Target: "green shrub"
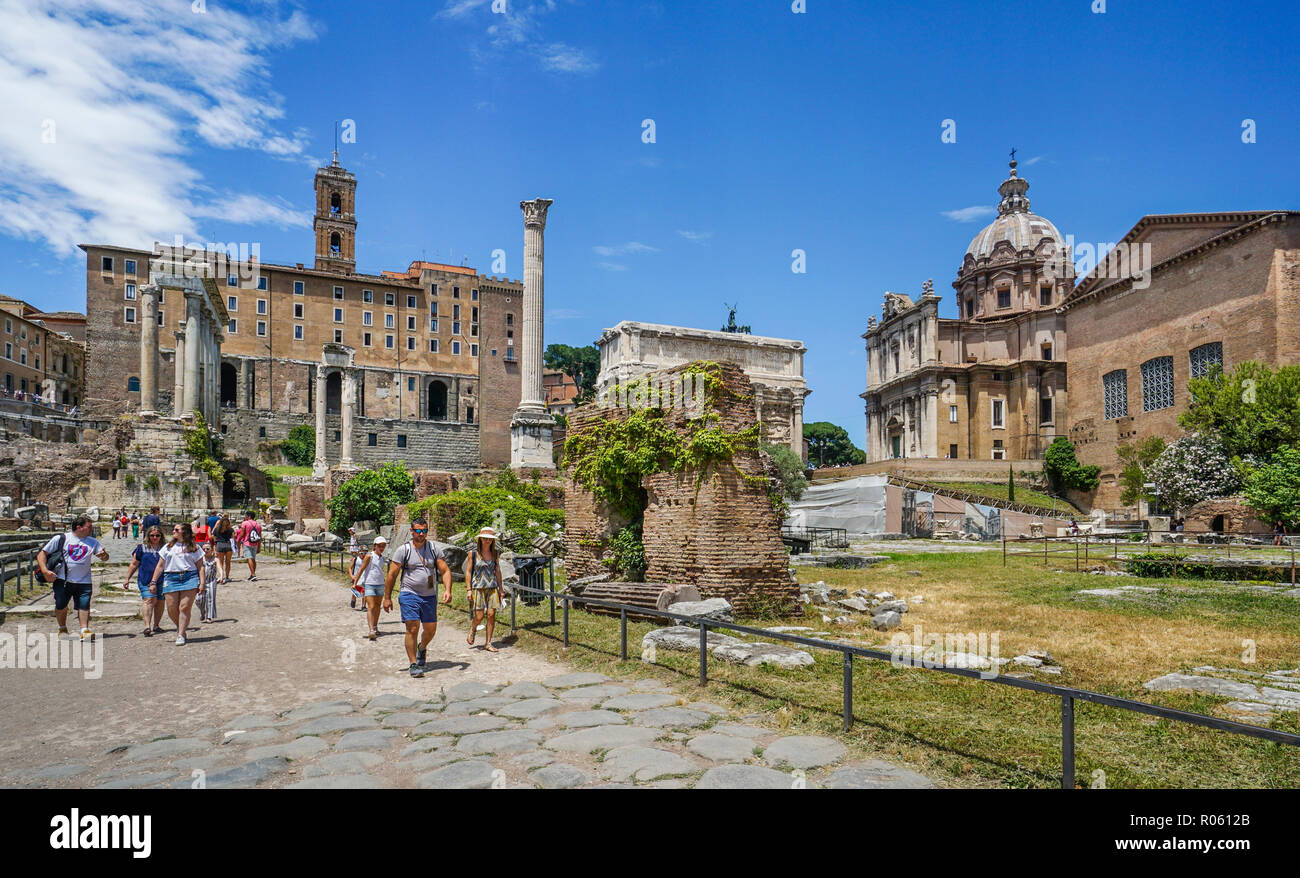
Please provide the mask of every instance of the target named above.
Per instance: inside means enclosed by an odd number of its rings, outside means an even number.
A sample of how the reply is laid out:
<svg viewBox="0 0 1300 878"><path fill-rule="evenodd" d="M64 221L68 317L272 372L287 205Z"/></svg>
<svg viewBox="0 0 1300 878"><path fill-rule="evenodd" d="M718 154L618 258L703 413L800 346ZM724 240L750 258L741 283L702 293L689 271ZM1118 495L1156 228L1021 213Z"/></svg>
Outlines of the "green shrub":
<svg viewBox="0 0 1300 878"><path fill-rule="evenodd" d="M492 482L473 480L458 491L428 497L410 506L408 512L410 519L424 518L430 522L440 537L444 538L461 531L473 533L486 526L496 529L513 531L527 541L542 533L553 536L555 525L564 526L564 511L548 508L546 491L538 486L521 481L513 471L503 470Z"/></svg>
<svg viewBox="0 0 1300 878"><path fill-rule="evenodd" d="M410 502L414 495L414 480L400 463L390 462L360 472L340 485L336 494L326 503L331 513L330 530L342 532L355 521L368 520L380 525L393 524L395 507Z"/></svg>
<svg viewBox="0 0 1300 878"><path fill-rule="evenodd" d="M602 563L628 581L642 581L647 565L642 538L642 524L637 522L623 528L607 545L607 554Z"/></svg>
<svg viewBox="0 0 1300 878"><path fill-rule="evenodd" d="M151 474L144 480L145 487L151 490L159 490L161 483L160 477L156 474Z"/></svg>
<svg viewBox="0 0 1300 878"><path fill-rule="evenodd" d="M315 453L315 428L307 423L292 428L285 439L280 441L278 445L288 460L293 464L299 466L309 466L314 463Z"/></svg>
<svg viewBox="0 0 1300 878"><path fill-rule="evenodd" d="M1044 456L1044 470L1054 491L1058 493L1068 490L1083 492L1092 491L1098 487L1100 468L1096 466L1085 466L1080 464L1077 459L1074 446L1067 438L1058 436L1049 446Z"/></svg>
<svg viewBox="0 0 1300 878"><path fill-rule="evenodd" d="M127 488L133 488L136 482L136 477L132 474L128 473L125 474L124 481Z"/></svg>
<svg viewBox="0 0 1300 878"><path fill-rule="evenodd" d="M1214 566L1208 563L1194 562L1189 563L1183 560L1187 556L1172 552L1149 552L1129 556L1128 570L1136 576L1150 578L1169 578L1212 579L1217 578Z"/></svg>

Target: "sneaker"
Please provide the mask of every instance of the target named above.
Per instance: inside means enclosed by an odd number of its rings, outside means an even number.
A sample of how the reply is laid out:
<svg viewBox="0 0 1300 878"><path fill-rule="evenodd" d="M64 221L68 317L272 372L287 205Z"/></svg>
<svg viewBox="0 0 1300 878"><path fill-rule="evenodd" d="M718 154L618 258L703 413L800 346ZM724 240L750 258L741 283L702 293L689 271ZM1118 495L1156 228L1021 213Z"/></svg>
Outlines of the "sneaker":
<svg viewBox="0 0 1300 878"><path fill-rule="evenodd" d="M94 641L95 636L90 628L82 628L80 634L80 641Z"/></svg>
<svg viewBox="0 0 1300 878"><path fill-rule="evenodd" d="M426 667L426 662L427 654L426 649L420 647L417 651L417 666L423 671Z"/></svg>
<svg viewBox="0 0 1300 878"><path fill-rule="evenodd" d="M416 678L424 676L424 669L419 664L413 663L409 666L409 673L411 677Z"/></svg>
<svg viewBox="0 0 1300 878"><path fill-rule="evenodd" d="M185 637L183 635L179 635L174 643L177 645L186 645L187 642Z"/></svg>
<svg viewBox="0 0 1300 878"><path fill-rule="evenodd" d="M377 630L372 630L368 633L367 638L372 641L377 640L377 634L378 634Z"/></svg>
<svg viewBox="0 0 1300 878"><path fill-rule="evenodd" d="M356 597L353 593L350 600L350 609L356 609Z"/></svg>
<svg viewBox="0 0 1300 878"><path fill-rule="evenodd" d="M154 634L159 634L163 633L163 628L160 626L156 626L152 629Z"/></svg>

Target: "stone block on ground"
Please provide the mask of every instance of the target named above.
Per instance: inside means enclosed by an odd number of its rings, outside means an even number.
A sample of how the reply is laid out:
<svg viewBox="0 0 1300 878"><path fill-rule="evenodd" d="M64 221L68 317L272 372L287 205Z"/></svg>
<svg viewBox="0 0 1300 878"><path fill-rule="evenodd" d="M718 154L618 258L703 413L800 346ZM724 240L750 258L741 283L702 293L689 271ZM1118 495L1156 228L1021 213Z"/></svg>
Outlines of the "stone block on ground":
<svg viewBox="0 0 1300 878"><path fill-rule="evenodd" d="M696 601L682 601L670 604L667 611L695 619L702 619L720 622L734 622L735 618L734 611L730 602L722 598L713 598L708 600Z"/></svg>
<svg viewBox="0 0 1300 878"><path fill-rule="evenodd" d="M672 627L653 630L644 635L642 642L642 661L653 662L653 653L658 650L689 652L699 652L700 629L685 626ZM711 649L722 646L741 643L737 638L711 631L707 631L707 646Z"/></svg>
<svg viewBox="0 0 1300 878"><path fill-rule="evenodd" d="M784 668L794 668L814 665L814 657L807 652L779 644L742 642L734 644L721 646L712 651L713 656L719 659L752 667L767 665Z"/></svg>

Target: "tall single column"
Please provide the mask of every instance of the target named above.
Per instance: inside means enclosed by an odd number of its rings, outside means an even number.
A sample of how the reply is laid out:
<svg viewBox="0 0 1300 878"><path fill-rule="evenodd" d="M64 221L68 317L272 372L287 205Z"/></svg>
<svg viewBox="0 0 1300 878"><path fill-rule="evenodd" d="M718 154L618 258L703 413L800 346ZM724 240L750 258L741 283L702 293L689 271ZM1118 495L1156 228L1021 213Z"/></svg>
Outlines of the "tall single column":
<svg viewBox="0 0 1300 878"><path fill-rule="evenodd" d="M932 458L938 458L939 445L938 440L939 422L939 392L935 389L930 389L926 394L928 431L926 446L928 456Z"/></svg>
<svg viewBox="0 0 1300 878"><path fill-rule="evenodd" d="M139 288L142 315L140 351L140 411L143 415L156 413L158 406L158 390L157 375L159 354L158 341L157 300L157 288L152 285L146 285Z"/></svg>
<svg viewBox="0 0 1300 878"><path fill-rule="evenodd" d="M544 233L548 209L554 203L550 198L521 202L525 225L523 329L521 401L511 423L511 467L553 469L553 440L554 418L546 411L542 385L544 294Z"/></svg>
<svg viewBox="0 0 1300 878"><path fill-rule="evenodd" d="M212 337L213 380L210 384L212 392L212 409L213 415L209 422L215 425L219 425L221 420L221 384L222 368L221 347L224 341L224 336L219 328L214 330Z"/></svg>
<svg viewBox="0 0 1300 878"><path fill-rule="evenodd" d="M178 417L183 413L184 397L184 373L186 358L186 339L184 330L178 330L173 332L175 340L175 350L173 358L174 372L172 406L172 417Z"/></svg>
<svg viewBox="0 0 1300 878"><path fill-rule="evenodd" d="M353 465L353 438L356 398L355 371L349 368L343 371L341 386L342 407L341 418L341 443L340 466L349 467Z"/></svg>
<svg viewBox="0 0 1300 878"><path fill-rule="evenodd" d="M803 410L804 404L803 399L796 395L792 409L792 432L791 441L792 449L799 458L805 462L803 434Z"/></svg>
<svg viewBox="0 0 1300 878"><path fill-rule="evenodd" d="M326 404L327 382L326 367L319 364L316 368L316 376L314 400L316 420L315 433L315 459L313 465L313 474L318 477L323 476L328 470L328 465L326 457Z"/></svg>
<svg viewBox="0 0 1300 878"><path fill-rule="evenodd" d="M184 403L180 413L191 416L197 412L201 411L202 389L200 382L201 360L203 344L202 322L201 318L202 294L192 291L184 292L186 312L186 338L184 378Z"/></svg>
<svg viewBox="0 0 1300 878"><path fill-rule="evenodd" d="M250 361L246 358L240 358L239 362L238 381L238 386L236 394L236 403L237 407L245 409L251 409L249 386L249 371Z"/></svg>
<svg viewBox="0 0 1300 878"><path fill-rule="evenodd" d="M544 233L548 210L553 201L549 199L537 199L521 203L525 224L524 247L524 289L522 375L520 411L545 411L542 383L542 364L544 340Z"/></svg>

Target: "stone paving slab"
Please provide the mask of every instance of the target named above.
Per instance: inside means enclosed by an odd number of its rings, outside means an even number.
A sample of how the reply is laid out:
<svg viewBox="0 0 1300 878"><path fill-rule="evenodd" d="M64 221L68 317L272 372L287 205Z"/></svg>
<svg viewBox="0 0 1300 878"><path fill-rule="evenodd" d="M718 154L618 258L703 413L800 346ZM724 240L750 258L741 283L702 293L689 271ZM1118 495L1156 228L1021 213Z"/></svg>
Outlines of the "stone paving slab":
<svg viewBox="0 0 1300 878"><path fill-rule="evenodd" d="M293 734L299 737L306 736L316 736L336 733L378 728L379 724L375 719L365 716L327 716L312 720L297 727L293 730Z"/></svg>
<svg viewBox="0 0 1300 878"><path fill-rule="evenodd" d="M564 702L553 698L539 698L535 699L529 699L508 705L495 710L494 713L500 716L522 719L531 719L559 709L565 706Z"/></svg>
<svg viewBox="0 0 1300 878"><path fill-rule="evenodd" d="M635 711L668 706L676 704L678 700L675 696L650 692L637 693L613 697L601 703L601 708L606 710Z"/></svg>
<svg viewBox="0 0 1300 878"><path fill-rule="evenodd" d="M541 681L542 685L551 688L568 688L612 682L607 676L597 673L576 672L548 678Z"/></svg>
<svg viewBox="0 0 1300 878"><path fill-rule="evenodd" d="M536 750L542 740L541 733L533 730L519 729L483 733L470 735L461 738L456 745L457 750L465 753L501 755Z"/></svg>
<svg viewBox="0 0 1300 878"><path fill-rule="evenodd" d="M604 710L590 710L586 711L573 711L561 715L558 720L559 724L566 728L582 728L606 725L623 725L627 722L620 713Z"/></svg>
<svg viewBox="0 0 1300 878"><path fill-rule="evenodd" d="M785 766L800 769L813 768L831 764L840 760L847 752L847 748L836 739L814 736L796 736L783 738L771 743L764 752L763 759L767 764L778 767Z"/></svg>
<svg viewBox="0 0 1300 878"><path fill-rule="evenodd" d="M543 746L552 750L577 753L589 753L599 750L609 750L619 747L628 746L647 745L656 739L659 733L656 729L625 726L599 726L558 736L545 741Z"/></svg>
<svg viewBox="0 0 1300 878"><path fill-rule="evenodd" d="M566 764L553 764L541 768L531 774L533 781L543 789L568 789L582 786L589 783L593 779L588 773L574 766Z"/></svg>
<svg viewBox="0 0 1300 878"><path fill-rule="evenodd" d="M695 785L694 789L795 789L800 780L786 773L759 766L728 764L708 769Z"/></svg>
<svg viewBox="0 0 1300 878"><path fill-rule="evenodd" d="M425 722L411 731L411 735L440 735L445 734L458 735L471 734L502 729L510 724L509 720L494 716L465 716L463 717L446 717Z"/></svg>
<svg viewBox="0 0 1300 878"><path fill-rule="evenodd" d="M487 762L472 760L467 760L439 768L420 776L418 783L421 789L489 789L504 774Z"/></svg>
<svg viewBox="0 0 1300 878"><path fill-rule="evenodd" d="M830 789L933 789L938 788L933 781L914 771L877 760L872 760L867 763L837 768L825 782L825 786Z"/></svg>
<svg viewBox="0 0 1300 878"><path fill-rule="evenodd" d="M666 728L694 728L707 724L711 718L710 714L700 711L677 707L665 707L652 709L635 713L632 720L636 725Z"/></svg>
<svg viewBox="0 0 1300 878"><path fill-rule="evenodd" d="M602 775L616 782L633 780L649 781L666 776L688 774L697 770L699 764L671 751L653 747L630 746L617 748L608 753L601 767Z"/></svg>

